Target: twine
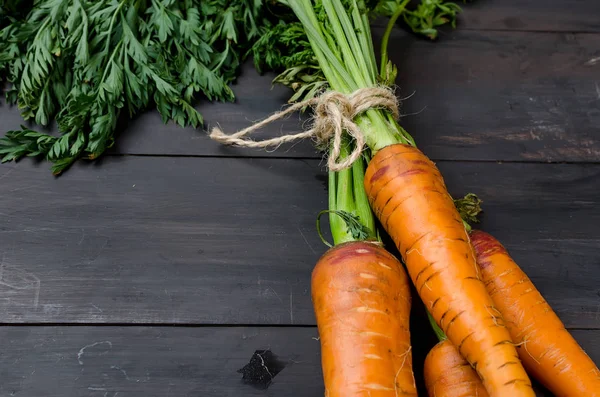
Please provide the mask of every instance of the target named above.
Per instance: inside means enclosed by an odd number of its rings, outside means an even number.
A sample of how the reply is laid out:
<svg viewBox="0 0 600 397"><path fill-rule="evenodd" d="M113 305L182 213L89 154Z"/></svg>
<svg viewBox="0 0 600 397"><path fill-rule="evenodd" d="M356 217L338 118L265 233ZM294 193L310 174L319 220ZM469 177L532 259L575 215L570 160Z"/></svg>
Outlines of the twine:
<svg viewBox="0 0 600 397"><path fill-rule="evenodd" d="M295 104L282 111L275 113L269 117L231 135L227 135L218 127L213 128L209 136L214 140L223 144L251 148L265 148L271 146L275 146L301 139L314 138L318 144L325 146L332 140L332 148L328 160L328 168L332 171L339 171L350 167L360 156L366 144L365 135L354 121L355 117L371 109L383 109L391 112L395 119L399 118L398 101L392 90L387 87L372 87L370 88L362 88L348 95L333 91L328 91L321 95ZM263 127L273 122L281 119L307 106L314 107L314 123L311 129L304 132L257 141L251 139L247 136L258 131ZM339 160L344 130L356 141L354 148L347 158Z"/></svg>

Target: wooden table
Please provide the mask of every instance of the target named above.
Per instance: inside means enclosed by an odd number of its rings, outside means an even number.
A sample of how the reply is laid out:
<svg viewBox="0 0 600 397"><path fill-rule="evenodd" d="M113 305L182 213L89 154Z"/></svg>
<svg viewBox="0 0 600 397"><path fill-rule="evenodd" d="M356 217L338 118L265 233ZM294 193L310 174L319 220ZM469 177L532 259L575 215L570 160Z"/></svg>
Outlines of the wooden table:
<svg viewBox="0 0 600 397"><path fill-rule="evenodd" d="M136 118L120 133L115 150L95 163L80 163L58 180L50 176L48 164L27 160L0 166L0 396L38 397L237 396L317 397L323 395L317 332L310 299L310 272L325 247L315 233L315 215L327 206L324 163L307 142L269 152L218 147L200 131L161 124L156 112ZM441 169L453 196L475 191L484 201L483 229L496 235L516 258L593 359L600 364L600 68L600 4L596 1L482 0L466 6L458 28L433 44L397 30L393 35L391 55L399 68L400 96L412 96L403 103L404 125ZM279 108L290 95L284 88L271 88L271 76L258 76L249 65L235 88L237 104L200 104L210 126L219 123L227 130L239 129ZM423 357L435 339L416 304L413 319L414 366L419 378ZM1 106L1 129L16 128L22 122L16 109ZM300 124L295 117L266 131L265 135L294 131ZM263 361L273 378L266 387L260 383L261 372Z"/></svg>

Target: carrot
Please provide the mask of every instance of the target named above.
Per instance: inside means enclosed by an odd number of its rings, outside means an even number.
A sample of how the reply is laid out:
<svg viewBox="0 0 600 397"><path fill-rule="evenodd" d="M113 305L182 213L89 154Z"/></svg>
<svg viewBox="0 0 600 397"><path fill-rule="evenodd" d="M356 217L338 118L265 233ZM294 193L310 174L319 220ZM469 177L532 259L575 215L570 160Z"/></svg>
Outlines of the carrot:
<svg viewBox="0 0 600 397"><path fill-rule="evenodd" d="M424 364L424 374L425 384L429 397L487 397L489 396L481 380L470 364L468 363L439 327L428 311L428 317L434 332L439 339L439 343L432 348L426 357Z"/></svg>
<svg viewBox="0 0 600 397"><path fill-rule="evenodd" d="M424 365L424 375L426 388L428 392L429 397L487 397L489 396L482 383L480 378L470 365L460 354L457 349L449 340L446 339L441 341L432 348L426 357Z"/></svg>
<svg viewBox="0 0 600 397"><path fill-rule="evenodd" d="M480 278L465 228L437 170L430 161L415 148L413 138L399 125L396 98L391 89L380 86L393 84L397 69L385 54L378 68L368 18L362 1L322 0L295 0L285 2L298 18L311 45L314 57L327 83L329 93L297 104L229 137L224 141L251 147L265 147L312 136L320 143L320 148L328 148L329 171L339 171L338 185L330 172L330 186L338 186L342 192L357 186L356 181L343 174L350 164L373 157L363 182L368 196L367 205L373 208L400 250L421 297L449 338L479 373L490 396L534 397L528 376L518 358L517 351ZM358 305L361 294L346 295L335 288L325 303L330 308L315 307L326 336L323 365L326 383L334 392L360 390L364 393L365 385L357 389L364 380L370 385L372 370L363 365L350 370L341 358L354 365L365 357L356 357L356 351L365 348L356 337L365 336L360 329L381 324L355 320L366 317L375 320L381 313L352 313L350 303ZM293 110L314 105L316 114L314 128L303 133L255 142L244 137ZM388 24L382 45L384 54L391 29L410 1L404 0L398 6ZM332 218L342 210L362 218L358 212L349 211L341 197L329 191L330 199L337 207L330 207ZM348 256L354 277L360 277L371 264L357 264ZM348 325L340 320L340 312L344 317L352 315L351 336L347 336ZM329 274L322 283L337 285L337 274ZM343 162L340 157L341 147L349 146L350 155ZM341 282L352 284L365 280L345 278ZM405 351L392 349L393 354L407 354L411 351L406 347ZM361 374L361 378L345 377L336 371L352 375ZM316 298L326 296L327 291L317 290ZM385 286L373 283L377 290L388 291ZM309 96L316 94L316 88L305 92ZM223 137L218 129L213 137ZM381 380L398 378L386 375Z"/></svg>
<svg viewBox="0 0 600 397"><path fill-rule="evenodd" d="M319 260L312 274L312 298L320 337L325 394L329 397L383 397L416 396L416 387L412 369L412 354L410 342L409 317L411 302L408 278L400 262L378 244L360 241L339 244L328 250Z"/></svg>
<svg viewBox="0 0 600 397"><path fill-rule="evenodd" d="M418 293L429 311L448 338L479 374L490 396L535 396L530 380L521 363L508 331L481 279L467 232L440 173L434 164L415 147L403 144L388 145L375 154L367 168L364 183L368 198L375 213L399 250Z"/></svg>
<svg viewBox="0 0 600 397"><path fill-rule="evenodd" d="M383 248L376 224L364 187L365 160L361 158L354 162L350 168L337 172L329 171L328 195L329 199L328 209L320 213L329 213L330 229L334 246L321 257L314 268L311 281L313 303L321 341L322 369L325 386L325 395L329 397L384 397L417 396L412 366L412 355L409 326L411 303L410 286L408 277L401 263ZM343 146L339 156L346 159L349 154L349 147ZM318 217L317 228L324 242L330 246L320 232Z"/></svg>
<svg viewBox="0 0 600 397"><path fill-rule="evenodd" d="M555 395L573 397L580 396L591 397L600 396L600 370L567 330L562 322L525 273L514 261L501 243L492 236L482 231L474 230L471 234L471 239L483 279L496 307L502 314L514 342L518 344L519 355L527 370Z"/></svg>

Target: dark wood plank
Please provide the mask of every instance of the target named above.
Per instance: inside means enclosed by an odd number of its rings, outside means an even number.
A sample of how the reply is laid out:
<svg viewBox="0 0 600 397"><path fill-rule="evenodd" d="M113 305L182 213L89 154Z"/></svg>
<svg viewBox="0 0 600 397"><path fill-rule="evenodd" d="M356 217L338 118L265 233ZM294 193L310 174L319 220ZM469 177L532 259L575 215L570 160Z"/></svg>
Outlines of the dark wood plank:
<svg viewBox="0 0 600 397"><path fill-rule="evenodd" d="M598 161L600 157L600 86L596 78L600 64L589 64L590 60L600 56L600 36L563 34L476 32L458 31L436 45L410 39L396 32L392 40L396 44L390 58L399 66L400 97L415 94L405 102L403 123L422 149L434 159L549 161Z"/></svg>
<svg viewBox="0 0 600 397"><path fill-rule="evenodd" d="M597 17L600 13L600 3L593 0L477 0L466 5L461 2L457 2L463 9L459 22L459 27L464 29L491 30L503 30L585 32L600 32L600 24Z"/></svg>
<svg viewBox="0 0 600 397"><path fill-rule="evenodd" d="M95 166L80 165L58 180L53 179L46 168L34 168L28 163L2 167L0 206L4 221L0 227L4 285L1 285L0 315L4 322L37 321L199 323L306 323L313 320L308 293L310 271L324 247L314 231L316 211L326 208L325 188L315 162L285 160L164 158L113 157Z"/></svg>
<svg viewBox="0 0 600 397"><path fill-rule="evenodd" d="M316 328L189 328L105 327L2 327L0 331L3 352L0 359L0 396L31 396L64 397L71 396L108 397L169 396L173 397L220 396L322 396L323 384L320 372L319 342L315 340L318 335ZM255 351L269 349L285 367L273 380L267 391L242 382L242 375L236 371L248 364Z"/></svg>
<svg viewBox="0 0 600 397"><path fill-rule="evenodd" d="M2 351L0 358L0 394L4 396L92 397L183 396L240 396L321 397L323 392L318 335L316 328L298 328L148 327L46 327L11 326L0 328L0 344ZM248 364L254 352L270 349L283 368L274 378L266 390L243 382L238 370ZM594 361L600 362L600 331L572 331L574 336ZM414 359L414 369L419 388L423 390L422 375L422 355ZM413 332L413 346L418 349L420 336ZM539 387L537 396L551 396Z"/></svg>
<svg viewBox="0 0 600 397"><path fill-rule="evenodd" d="M403 104L403 123L416 139L421 148L433 158L438 160L567 161L600 161L600 82L597 77L600 66L600 35L456 31L435 44L411 36L396 30L392 38L391 58L399 65L399 96L404 97L415 94ZM286 145L275 151L223 147L211 141L204 130L182 129L172 124L163 125L156 112L149 112L130 122L118 138L116 152L128 154L143 154L217 156L273 156L321 158L309 142ZM206 118L208 128L219 123L228 132L237 131L281 108L288 97L288 91L281 87L271 88L272 75L259 77L249 63L235 88L239 101L234 104L200 104L199 108ZM303 127L299 115L266 128L257 138L294 132ZM0 107L3 129L19 127L20 119L17 110Z"/></svg>
<svg viewBox="0 0 600 397"><path fill-rule="evenodd" d="M43 322L86 323L315 324L309 291L311 267L326 249L317 236L314 224L316 213L326 207L325 177L317 161L260 159L107 157L98 166L79 165L55 181L45 168L26 162L0 167L0 256L3 271L0 287L0 317L4 323ZM439 162L453 195L475 192L485 201L482 227L503 241L569 327L600 328L600 273L596 267L600 260L600 209L597 192L600 165L511 164Z"/></svg>

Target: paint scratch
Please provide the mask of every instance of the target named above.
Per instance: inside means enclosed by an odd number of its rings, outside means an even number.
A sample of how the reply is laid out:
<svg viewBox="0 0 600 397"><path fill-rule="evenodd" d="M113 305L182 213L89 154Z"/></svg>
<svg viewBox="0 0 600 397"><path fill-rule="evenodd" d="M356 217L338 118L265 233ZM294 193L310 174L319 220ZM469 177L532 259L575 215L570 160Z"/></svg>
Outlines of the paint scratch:
<svg viewBox="0 0 600 397"><path fill-rule="evenodd" d="M85 346L81 348L77 354L77 357L79 365L83 365L83 363L82 358L84 354L86 349L97 346L103 344L107 344L112 350L112 342L108 341L99 341L101 342L96 342Z"/></svg>
<svg viewBox="0 0 600 397"><path fill-rule="evenodd" d="M317 253L312 246L311 246L306 237L302 231L300 227L297 228L299 232L304 240L306 244L311 250L314 254L318 254Z"/></svg>
<svg viewBox="0 0 600 397"><path fill-rule="evenodd" d="M14 173L14 168L12 168L7 171L7 172L0 176L0 180L4 179L6 177L12 173L13 171Z"/></svg>
<svg viewBox="0 0 600 397"><path fill-rule="evenodd" d="M0 285L14 291L22 291L33 290L33 300L32 305L34 309L37 309L39 304L39 298L41 286L41 282L39 278L33 274L21 269L7 265L4 261L4 253L3 255L3 259L0 263Z"/></svg>
<svg viewBox="0 0 600 397"><path fill-rule="evenodd" d="M589 66L595 65L595 64L600 62L600 57L595 57L588 60L588 61L583 64Z"/></svg>
<svg viewBox="0 0 600 397"><path fill-rule="evenodd" d="M105 238L107 238L106 239L98 252L88 263L89 264L91 264L95 262L101 255L108 245L110 241L110 238L105 236L101 236Z"/></svg>
<svg viewBox="0 0 600 397"><path fill-rule="evenodd" d="M283 303L282 299L280 297L274 289L270 287L269 287L265 290L267 291L271 291L281 303Z"/></svg>
<svg viewBox="0 0 600 397"><path fill-rule="evenodd" d="M149 381L150 380L150 376L148 372L146 372L145 380L135 379L129 377L127 371L119 366L113 365L112 364L111 369L113 369L121 372L127 381L134 381L138 383L140 382L144 383Z"/></svg>

